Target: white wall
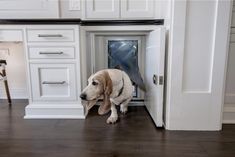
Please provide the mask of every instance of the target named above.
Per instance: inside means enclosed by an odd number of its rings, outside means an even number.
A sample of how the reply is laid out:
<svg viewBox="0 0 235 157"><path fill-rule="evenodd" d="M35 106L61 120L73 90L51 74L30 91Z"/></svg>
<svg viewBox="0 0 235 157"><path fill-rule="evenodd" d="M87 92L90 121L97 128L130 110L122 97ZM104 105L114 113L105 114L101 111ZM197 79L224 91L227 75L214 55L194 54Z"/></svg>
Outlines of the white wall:
<svg viewBox="0 0 235 157"><path fill-rule="evenodd" d="M174 0L172 7L172 17L169 36L168 69L166 112L166 128L172 130L220 130L222 125L222 111L224 95L224 87L226 67L227 51L231 9L231 1L209 0L204 1L190 0L185 1L179 0Z"/></svg>
<svg viewBox="0 0 235 157"><path fill-rule="evenodd" d="M0 43L0 59L5 59L7 60L7 64L6 69L8 82L12 98L17 98L15 99L22 98L27 98L28 92L27 94L26 74L26 69L25 65L26 61L24 54L23 44L21 42L19 43L15 43L11 42L7 43L3 42L5 43ZM4 82L0 82L0 98L6 98L5 93L5 89L3 83Z"/></svg>
<svg viewBox="0 0 235 157"><path fill-rule="evenodd" d="M228 59L227 71L226 84L224 108L223 123L231 123L235 124L235 2L233 5L233 11L231 27L230 36L229 54Z"/></svg>

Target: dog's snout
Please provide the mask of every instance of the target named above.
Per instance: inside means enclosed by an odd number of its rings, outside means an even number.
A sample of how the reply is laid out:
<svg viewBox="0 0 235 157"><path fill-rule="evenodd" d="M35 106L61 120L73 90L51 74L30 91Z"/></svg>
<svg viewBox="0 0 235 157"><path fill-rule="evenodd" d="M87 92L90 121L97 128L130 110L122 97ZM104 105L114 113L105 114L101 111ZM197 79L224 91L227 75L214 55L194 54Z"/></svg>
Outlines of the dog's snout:
<svg viewBox="0 0 235 157"><path fill-rule="evenodd" d="M80 97L82 100L86 100L87 96L85 93L81 93Z"/></svg>

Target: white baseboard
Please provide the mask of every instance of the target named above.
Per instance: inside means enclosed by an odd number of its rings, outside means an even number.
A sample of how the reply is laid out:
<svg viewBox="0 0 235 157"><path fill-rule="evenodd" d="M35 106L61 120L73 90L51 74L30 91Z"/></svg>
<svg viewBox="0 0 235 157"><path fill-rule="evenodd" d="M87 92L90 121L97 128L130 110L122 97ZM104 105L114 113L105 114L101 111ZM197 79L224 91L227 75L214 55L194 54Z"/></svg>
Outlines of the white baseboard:
<svg viewBox="0 0 235 157"><path fill-rule="evenodd" d="M224 109L224 113L235 113L235 104L230 104L229 106L226 104L225 103Z"/></svg>
<svg viewBox="0 0 235 157"><path fill-rule="evenodd" d="M225 100L226 104L230 104L235 102L235 94L233 93L225 93Z"/></svg>
<svg viewBox="0 0 235 157"><path fill-rule="evenodd" d="M85 119L83 107L79 104L58 104L60 105L52 104L31 104L25 107L25 114L24 119Z"/></svg>
<svg viewBox="0 0 235 157"><path fill-rule="evenodd" d="M223 118L223 124L235 124L235 104L226 104L224 105Z"/></svg>
<svg viewBox="0 0 235 157"><path fill-rule="evenodd" d="M135 101L137 102L131 102L127 105L130 106L145 106L144 102L139 101L141 102Z"/></svg>
<svg viewBox="0 0 235 157"><path fill-rule="evenodd" d="M223 120L223 124L235 124L235 120Z"/></svg>
<svg viewBox="0 0 235 157"><path fill-rule="evenodd" d="M10 90L10 94L12 99L27 99L28 97L28 93L27 89L23 88L19 88L15 89L8 89ZM6 98L5 88L1 88L0 91L0 99L6 99L7 97Z"/></svg>

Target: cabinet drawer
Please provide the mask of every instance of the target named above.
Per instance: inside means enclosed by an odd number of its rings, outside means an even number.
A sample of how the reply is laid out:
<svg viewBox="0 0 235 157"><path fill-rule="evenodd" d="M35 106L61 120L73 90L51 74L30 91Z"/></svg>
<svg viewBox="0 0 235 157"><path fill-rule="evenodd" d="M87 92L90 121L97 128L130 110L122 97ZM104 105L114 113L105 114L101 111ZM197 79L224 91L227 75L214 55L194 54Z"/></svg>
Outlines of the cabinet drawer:
<svg viewBox="0 0 235 157"><path fill-rule="evenodd" d="M75 48L73 47L30 47L29 50L29 58L32 59L71 59L75 58Z"/></svg>
<svg viewBox="0 0 235 157"><path fill-rule="evenodd" d="M44 101L42 100L53 101L74 100L76 100L76 91L75 70L75 64L30 64L30 71L31 79L32 93L33 101Z"/></svg>
<svg viewBox="0 0 235 157"><path fill-rule="evenodd" d="M28 30L27 31L27 38L29 42L70 42L74 41L74 30L72 29L57 29L49 30L38 30L30 29Z"/></svg>

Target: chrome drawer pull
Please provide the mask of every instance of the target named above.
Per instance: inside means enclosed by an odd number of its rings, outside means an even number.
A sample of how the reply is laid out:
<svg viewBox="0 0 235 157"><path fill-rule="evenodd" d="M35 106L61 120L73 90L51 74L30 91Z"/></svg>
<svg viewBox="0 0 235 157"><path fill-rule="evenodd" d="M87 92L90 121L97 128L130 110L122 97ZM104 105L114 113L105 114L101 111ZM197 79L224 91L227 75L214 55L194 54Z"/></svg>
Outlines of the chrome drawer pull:
<svg viewBox="0 0 235 157"><path fill-rule="evenodd" d="M55 54L62 55L64 53L62 52L39 52L39 54Z"/></svg>
<svg viewBox="0 0 235 157"><path fill-rule="evenodd" d="M63 35L61 34L38 34L38 37L63 37Z"/></svg>
<svg viewBox="0 0 235 157"><path fill-rule="evenodd" d="M65 81L55 82L49 81L43 81L42 84L65 84L67 82Z"/></svg>

